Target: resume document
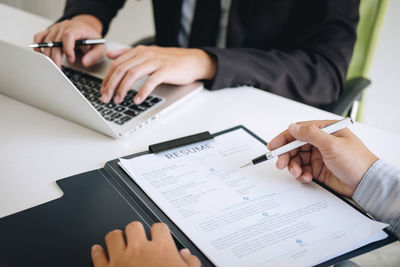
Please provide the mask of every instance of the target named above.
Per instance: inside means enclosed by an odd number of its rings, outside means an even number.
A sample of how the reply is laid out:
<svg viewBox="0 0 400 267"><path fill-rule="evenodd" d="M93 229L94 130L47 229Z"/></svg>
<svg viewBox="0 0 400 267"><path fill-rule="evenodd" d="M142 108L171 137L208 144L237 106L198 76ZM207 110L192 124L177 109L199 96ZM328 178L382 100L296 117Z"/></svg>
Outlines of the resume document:
<svg viewBox="0 0 400 267"><path fill-rule="evenodd" d="M129 159L120 159L120 165L145 192L163 211L194 243L216 266L308 266L317 264L373 241L385 238L386 234L381 230L388 225L371 220L331 193L315 183L305 184L298 183L286 170L277 170L273 161L243 168L238 168L244 163L266 152L266 146L243 129L239 129L217 136L213 139L156 154L149 154Z"/></svg>

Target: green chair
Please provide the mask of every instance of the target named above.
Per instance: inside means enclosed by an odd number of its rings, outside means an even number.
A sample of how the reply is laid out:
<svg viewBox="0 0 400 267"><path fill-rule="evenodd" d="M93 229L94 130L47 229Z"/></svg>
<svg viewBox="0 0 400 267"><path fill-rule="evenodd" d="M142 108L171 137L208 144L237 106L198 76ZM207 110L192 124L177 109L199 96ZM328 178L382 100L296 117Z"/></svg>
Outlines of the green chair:
<svg viewBox="0 0 400 267"><path fill-rule="evenodd" d="M323 109L342 116L349 116L358 121L361 121L362 117L362 97L364 89L372 82L368 79L375 48L377 43L380 28L388 2L388 0L361 0L360 7L360 19L357 30L357 40L354 49L352 60L351 60L347 76L347 80L344 86L343 94L341 96L337 101L322 108Z"/></svg>

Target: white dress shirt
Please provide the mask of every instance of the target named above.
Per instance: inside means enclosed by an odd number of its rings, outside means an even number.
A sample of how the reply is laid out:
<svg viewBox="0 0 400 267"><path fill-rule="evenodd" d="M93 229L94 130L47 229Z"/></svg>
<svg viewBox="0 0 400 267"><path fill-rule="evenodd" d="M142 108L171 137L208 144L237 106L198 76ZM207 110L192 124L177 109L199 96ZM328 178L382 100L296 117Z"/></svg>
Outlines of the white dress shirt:
<svg viewBox="0 0 400 267"><path fill-rule="evenodd" d="M354 194L353 198L358 204L361 207L370 214L377 220L391 225L388 228L400 239L400 169L397 168L386 163L381 160L379 160L373 164L363 177Z"/></svg>

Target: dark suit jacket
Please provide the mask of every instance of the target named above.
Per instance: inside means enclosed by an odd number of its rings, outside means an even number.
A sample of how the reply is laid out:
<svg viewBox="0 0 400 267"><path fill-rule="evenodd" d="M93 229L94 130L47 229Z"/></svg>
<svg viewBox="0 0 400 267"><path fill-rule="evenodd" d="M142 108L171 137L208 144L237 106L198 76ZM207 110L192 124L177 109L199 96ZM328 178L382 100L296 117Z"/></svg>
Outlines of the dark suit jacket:
<svg viewBox="0 0 400 267"><path fill-rule="evenodd" d="M216 58L218 62L217 72L215 78L207 83L210 90L241 85L249 85L308 104L316 106L330 103L338 98L342 90L356 37L356 28L359 17L358 12L359 0L232 0L226 44L226 49L211 47L200 47ZM180 23L182 0L153 0L153 5L157 45L164 46L178 46L177 39ZM66 6L64 15L62 19L70 18L78 14L91 14L100 19L103 24L103 36L107 32L110 22L124 3L124 0L68 0Z"/></svg>

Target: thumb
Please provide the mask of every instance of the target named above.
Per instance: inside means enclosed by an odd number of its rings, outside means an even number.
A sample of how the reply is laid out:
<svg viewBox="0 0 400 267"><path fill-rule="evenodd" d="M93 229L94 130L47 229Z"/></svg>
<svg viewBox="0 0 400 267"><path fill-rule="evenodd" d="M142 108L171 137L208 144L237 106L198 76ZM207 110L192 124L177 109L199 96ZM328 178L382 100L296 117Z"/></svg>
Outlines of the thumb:
<svg viewBox="0 0 400 267"><path fill-rule="evenodd" d="M291 124L288 129L289 133L296 139L302 141L307 142L316 147L320 150L326 151L332 148L332 143L335 137L325 132L316 125L307 125Z"/></svg>
<svg viewBox="0 0 400 267"><path fill-rule="evenodd" d="M199 259L195 256L190 253L189 249L185 248L181 250L180 249L180 254L182 258L187 265L191 267L197 267L201 266L201 263Z"/></svg>
<svg viewBox="0 0 400 267"><path fill-rule="evenodd" d="M104 56L106 52L106 48L105 45L96 45L94 46L86 52L82 58L82 63L85 67L89 67L100 61Z"/></svg>
<svg viewBox="0 0 400 267"><path fill-rule="evenodd" d="M115 59L122 55L123 54L128 50L130 49L127 48L124 48L116 50L111 50L107 52L107 57L111 59Z"/></svg>

